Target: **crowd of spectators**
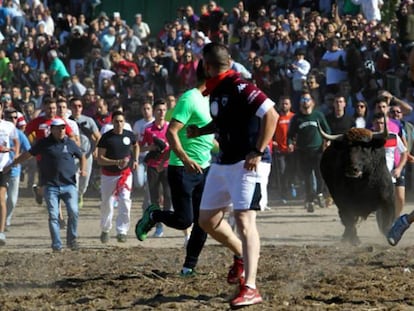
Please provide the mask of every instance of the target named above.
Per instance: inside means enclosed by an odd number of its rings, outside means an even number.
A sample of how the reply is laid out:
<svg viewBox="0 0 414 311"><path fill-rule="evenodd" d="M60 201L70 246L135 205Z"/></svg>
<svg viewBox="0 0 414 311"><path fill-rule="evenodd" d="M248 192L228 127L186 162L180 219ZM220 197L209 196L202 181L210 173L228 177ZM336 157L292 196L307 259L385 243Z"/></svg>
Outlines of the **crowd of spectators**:
<svg viewBox="0 0 414 311"><path fill-rule="evenodd" d="M178 97L185 91L195 86L197 65L204 45L212 41L228 44L232 57L232 68L254 82L276 103L283 95L292 99L292 110L296 112L301 92L309 89L317 107L327 115L332 109L332 100L339 91L345 95L348 113L353 114L357 103L366 102L369 115L379 90L388 87L390 74L403 82L393 88L393 95L400 95L410 103L413 98L412 76L414 56L410 51L414 41L414 17L412 1L400 1L394 11L395 18L386 22L380 21L382 0L301 1L266 0L258 1L236 1L231 11L225 11L216 1L209 1L197 8L188 5L177 8L176 18L165 23L162 29L153 29L138 11L134 17L134 22L128 25L119 12L100 12L95 8L99 1L48 1L46 6L42 1L4 0L0 9L0 83L1 101L19 111L28 122L41 113L43 100L48 97L81 97L84 106L83 113L96 119L99 127L110 121L111 108L121 106L131 124L141 117L141 104L161 98Z"/></svg>
<svg viewBox="0 0 414 311"><path fill-rule="evenodd" d="M190 5L177 9L177 18L166 23L162 29L152 29L138 12L132 25L126 23L119 12L106 13L102 12L93 17L93 1L69 1L69 5L64 7L59 1L50 1L49 8L39 1L24 1L6 0L0 10L0 29L1 33L0 66L2 92L9 91L14 87L19 88L13 95L13 105L29 120L41 110L42 99L48 96L83 97L86 102L85 109L92 117L96 112L95 102L102 97L110 107L121 103L132 122L138 117L140 104L145 101L146 91L152 91L155 99L173 95L177 97L195 84L195 71L203 46L210 41L221 41L230 47L236 70L245 70L250 78L276 102L282 95L292 96L306 86L312 88L307 77L315 77L318 87L313 92L319 106L323 106L331 93L344 89L354 101L363 99L369 103L374 98L375 90L383 87L388 73L403 75L410 73L406 66L408 58L407 49L413 43L409 29L412 13L411 3L403 1L397 11L398 23L386 24L381 22L381 15L364 13L364 5L359 7L356 0L333 3L326 6L324 1L251 1L238 1L229 13L225 11L212 0L201 6L199 12ZM323 58L327 51L342 50L335 71ZM301 55L308 64L306 71L301 71L295 64L297 55ZM413 90L408 83L401 90ZM26 113L34 108L35 114Z"/></svg>

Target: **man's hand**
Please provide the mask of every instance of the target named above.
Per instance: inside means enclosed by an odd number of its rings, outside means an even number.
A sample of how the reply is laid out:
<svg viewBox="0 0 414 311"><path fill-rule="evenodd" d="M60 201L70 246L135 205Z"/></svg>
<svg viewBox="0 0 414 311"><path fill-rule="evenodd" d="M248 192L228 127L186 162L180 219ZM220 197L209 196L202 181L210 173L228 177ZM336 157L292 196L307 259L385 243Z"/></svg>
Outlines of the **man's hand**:
<svg viewBox="0 0 414 311"><path fill-rule="evenodd" d="M253 151L248 154L247 154L245 159L244 168L250 171L256 171L257 169L257 167L261 160L261 155Z"/></svg>
<svg viewBox="0 0 414 311"><path fill-rule="evenodd" d="M203 169L194 161L190 159L187 161L183 162L185 169L188 173L202 174L203 173Z"/></svg>
<svg viewBox="0 0 414 311"><path fill-rule="evenodd" d="M2 172L4 173L8 173L11 169L13 165L12 164L11 162L10 164L9 164L4 167Z"/></svg>

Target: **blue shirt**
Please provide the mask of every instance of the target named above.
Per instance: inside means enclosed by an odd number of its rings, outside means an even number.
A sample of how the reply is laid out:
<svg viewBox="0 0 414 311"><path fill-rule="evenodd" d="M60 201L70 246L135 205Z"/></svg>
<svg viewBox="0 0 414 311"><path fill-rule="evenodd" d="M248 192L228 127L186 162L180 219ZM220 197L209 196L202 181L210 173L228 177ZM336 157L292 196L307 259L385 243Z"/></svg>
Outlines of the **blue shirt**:
<svg viewBox="0 0 414 311"><path fill-rule="evenodd" d="M66 137L61 140L57 140L50 134L49 136L40 140L29 150L30 154L34 156L39 155L41 156L39 163L41 181L41 185L55 186L76 185L76 175L77 169L74 157L79 159L83 156L80 148L76 145L74 141Z"/></svg>
<svg viewBox="0 0 414 311"><path fill-rule="evenodd" d="M28 151L31 147L30 143L27 137L21 130L17 130L18 135L18 139L20 143L20 148L19 153L22 153ZM10 172L10 176L13 177L19 176L21 172L21 165L19 164L20 165L13 166ZM10 158L13 159L15 154L15 152L14 151L10 151ZM13 140L10 140L10 147L13 148L14 144Z"/></svg>

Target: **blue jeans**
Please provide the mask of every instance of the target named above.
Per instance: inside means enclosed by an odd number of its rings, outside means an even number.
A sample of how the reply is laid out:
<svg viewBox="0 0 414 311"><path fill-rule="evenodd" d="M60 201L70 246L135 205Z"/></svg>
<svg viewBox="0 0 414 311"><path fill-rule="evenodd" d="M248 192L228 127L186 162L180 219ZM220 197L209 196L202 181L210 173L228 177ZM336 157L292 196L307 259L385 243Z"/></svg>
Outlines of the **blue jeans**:
<svg viewBox="0 0 414 311"><path fill-rule="evenodd" d="M66 241L69 246L75 241L77 237L78 215L78 194L76 185L52 186L46 185L44 188L44 198L46 202L49 215L49 228L52 240L52 249L62 249L62 243L60 237L59 212L60 199L65 203L67 209L68 219Z"/></svg>
<svg viewBox="0 0 414 311"><path fill-rule="evenodd" d="M7 211L6 226L10 226L11 224L11 219L17 202L19 191L20 173L19 175L10 177L8 183L7 193L7 197L6 201Z"/></svg>

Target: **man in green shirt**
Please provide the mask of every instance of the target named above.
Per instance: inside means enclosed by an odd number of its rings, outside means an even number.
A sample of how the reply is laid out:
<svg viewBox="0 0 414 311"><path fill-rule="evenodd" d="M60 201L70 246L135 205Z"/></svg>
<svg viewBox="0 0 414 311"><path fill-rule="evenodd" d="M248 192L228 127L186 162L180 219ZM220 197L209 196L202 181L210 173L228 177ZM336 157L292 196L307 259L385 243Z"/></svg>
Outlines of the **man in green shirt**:
<svg viewBox="0 0 414 311"><path fill-rule="evenodd" d="M203 68L200 61L197 70L198 83L196 88L189 90L182 95L174 109L171 122L167 131L167 138L171 149L168 171L168 175L174 211L161 211L157 205L150 205L145 211L142 218L138 221L135 232L138 239L142 241L146 239L148 231L157 223L161 222L170 227L180 230L185 230L193 224L190 238L187 244L187 252L181 275L186 276L193 276L198 259L207 237L206 233L200 228L198 223L200 203L206 175L210 164L213 141L213 135L207 135L194 138L188 138L186 132L187 125L196 125L201 128L211 122L208 99L202 95L205 85Z"/></svg>
<svg viewBox="0 0 414 311"><path fill-rule="evenodd" d="M305 184L305 207L308 212L314 212L314 201L317 200L320 207L324 206L323 200L324 182L321 175L319 167L323 151L326 143L318 130L318 122L323 130L330 134L331 131L323 113L315 109L315 103L311 95L308 91L304 91L300 99L300 110L291 119L288 132L288 148L289 152L296 152L299 163L299 169Z"/></svg>
<svg viewBox="0 0 414 311"><path fill-rule="evenodd" d="M48 56L51 62L50 64L49 71L52 78L53 82L56 86L57 87L61 87L63 82L64 78L70 77L70 76L64 64L60 58L59 58L57 53L56 50L51 50L48 52Z"/></svg>

